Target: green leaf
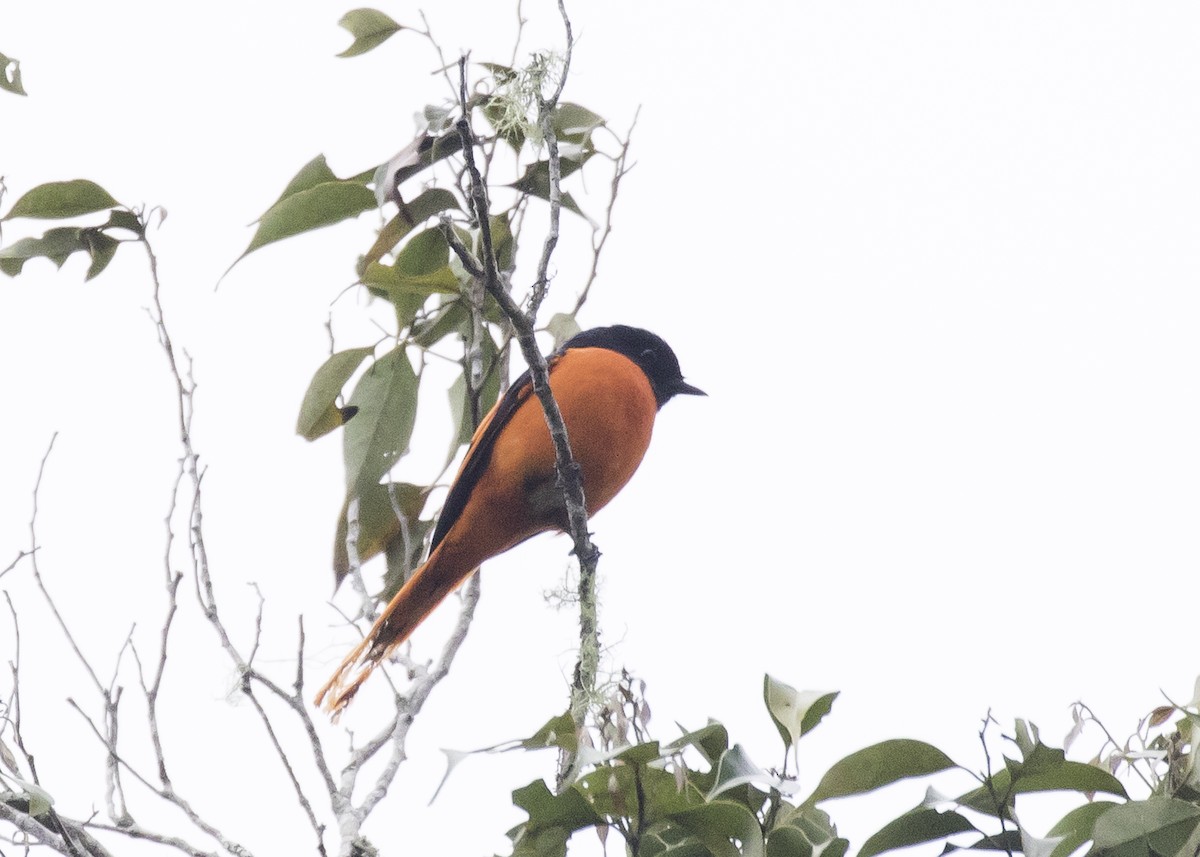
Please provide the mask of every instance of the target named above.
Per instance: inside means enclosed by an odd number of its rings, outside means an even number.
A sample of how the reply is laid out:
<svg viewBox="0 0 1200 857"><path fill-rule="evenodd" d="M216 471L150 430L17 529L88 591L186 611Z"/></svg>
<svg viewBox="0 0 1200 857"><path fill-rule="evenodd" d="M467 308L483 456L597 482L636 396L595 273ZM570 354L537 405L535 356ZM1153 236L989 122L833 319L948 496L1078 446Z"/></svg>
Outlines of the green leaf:
<svg viewBox="0 0 1200 857"><path fill-rule="evenodd" d="M722 755L728 748L728 732L722 724L714 720L710 720L708 724L700 729L689 732L665 746L668 751L680 750L687 746L694 746L709 765L715 765Z"/></svg>
<svg viewBox="0 0 1200 857"><path fill-rule="evenodd" d="M544 327L554 337L554 349L558 349L569 339L581 331L581 327L573 314L561 313L554 313Z"/></svg>
<svg viewBox="0 0 1200 857"><path fill-rule="evenodd" d="M791 749L805 733L811 731L830 710L839 692L807 691L800 692L767 674L764 676L763 693L767 709L787 749Z"/></svg>
<svg viewBox="0 0 1200 857"><path fill-rule="evenodd" d="M324 154L319 154L304 166L294 175L272 207L295 194L311 189L321 184L340 181L329 167Z"/></svg>
<svg viewBox="0 0 1200 857"><path fill-rule="evenodd" d="M91 259L91 263L85 276L85 281L89 281L99 275L111 261L116 252L120 242L97 229L85 229L82 236Z"/></svg>
<svg viewBox="0 0 1200 857"><path fill-rule="evenodd" d="M706 801L711 801L724 792L737 786L752 782L762 782L777 788L780 784L778 778L773 776L752 761L741 745L735 744L733 747L721 754L717 766L714 784L706 796Z"/></svg>
<svg viewBox="0 0 1200 857"><path fill-rule="evenodd" d="M20 68L20 61L0 54L0 89L22 96L27 95L22 84Z"/></svg>
<svg viewBox="0 0 1200 857"><path fill-rule="evenodd" d="M454 437L447 454L446 465L452 460L460 446L470 442L477 427L477 422L473 417L467 392L466 376L465 371L457 376L448 393L452 420L455 428ZM499 397L500 375L498 369L499 351L489 332L484 331L481 352L483 375L481 388L478 394L479 401L478 416L480 421L490 411Z"/></svg>
<svg viewBox="0 0 1200 857"><path fill-rule="evenodd" d="M515 243L510 224L511 211L493 215L489 219L489 227L493 250L498 269L503 272L513 270L515 263ZM476 252L477 259L482 257L482 246Z"/></svg>
<svg viewBox="0 0 1200 857"><path fill-rule="evenodd" d="M89 180L79 179L68 181L47 183L33 188L17 200L3 220L21 217L40 219L60 219L73 217L119 206L118 202L99 185Z"/></svg>
<svg viewBox="0 0 1200 857"><path fill-rule="evenodd" d="M348 12L338 21L338 25L349 31L354 38L353 44L337 56L347 58L363 54L373 49L404 28L383 12L370 8L360 8Z"/></svg>
<svg viewBox="0 0 1200 857"><path fill-rule="evenodd" d="M394 186L398 186L411 177L419 173L443 159L461 150L462 140L458 132L453 129L438 137L426 137L420 144L418 148L419 155L415 163L401 167L396 170L392 179ZM388 185L389 191L392 185Z"/></svg>
<svg viewBox="0 0 1200 857"><path fill-rule="evenodd" d="M767 857L813 857L818 854L827 857L840 857L848 847L847 840L838 838L836 830L827 813L814 807L788 807L780 813L773 828L767 834Z"/></svg>
<svg viewBox="0 0 1200 857"><path fill-rule="evenodd" d="M431 228L413 236L397 255L394 264L390 266L374 263L368 265L360 280L375 292L383 295L398 305L402 302L407 304L413 296L425 298L433 294L458 294L460 283L448 264L449 248L445 238L439 229Z"/></svg>
<svg viewBox="0 0 1200 857"><path fill-rule="evenodd" d="M439 188L430 188L402 208L381 230L375 242L360 263L359 270L361 274L371 263L377 262L386 254L392 251L397 244L417 226L442 211L459 208L457 198L449 191Z"/></svg>
<svg viewBox="0 0 1200 857"><path fill-rule="evenodd" d="M996 772L991 779L991 789L982 786L958 797L957 802L988 815L995 815L1001 811L1007 812L1009 806L997 807L992 794L1011 797L1023 793L1067 790L1085 793L1100 792L1126 797L1126 793L1119 781L1106 771L1088 764L1065 760L1056 766L1042 766L1035 773L1027 774L1018 765L1016 778L1009 767Z"/></svg>
<svg viewBox="0 0 1200 857"><path fill-rule="evenodd" d="M558 795L551 793L544 782L539 779L513 792L513 804L529 813L529 819L524 825L526 833L556 827L571 831L603 823L603 819L599 816L579 791L571 787Z"/></svg>
<svg viewBox="0 0 1200 857"><path fill-rule="evenodd" d="M0 270L10 276L17 276L22 270L25 263L32 258L43 257L47 258L60 268L74 252L87 252L89 248L83 236L83 229L79 227L59 227L48 230L41 238L26 237L9 246L0 250Z"/></svg>
<svg viewBox="0 0 1200 857"><path fill-rule="evenodd" d="M249 245L234 264L252 252L268 244L355 217L376 208L375 195L359 182L347 181L327 181L283 197L263 215Z"/></svg>
<svg viewBox="0 0 1200 857"><path fill-rule="evenodd" d="M508 186L518 191L549 201L550 197L549 161L539 161L528 165L522 177ZM564 158L560 159L561 178L565 178L577 170L593 156L595 152L586 152L580 161ZM560 199L562 206L591 222L582 211L569 192L561 190Z"/></svg>
<svg viewBox="0 0 1200 857"><path fill-rule="evenodd" d="M1051 857L1068 857L1087 841L1091 840L1095 823L1098 818L1110 809L1120 804L1109 801L1095 801L1079 806L1068 813L1048 831L1047 837L1061 837L1061 840L1051 853Z"/></svg>
<svg viewBox="0 0 1200 857"><path fill-rule="evenodd" d="M528 750L533 750L554 747L574 753L578 745L578 737L575 725L569 711L550 719L536 732L528 738L521 741L520 746Z"/></svg>
<svg viewBox="0 0 1200 857"><path fill-rule="evenodd" d="M715 857L763 857L765 852L762 830L756 817L743 805L730 801L718 800L671 814L669 819L679 824L703 842Z"/></svg>
<svg viewBox="0 0 1200 857"><path fill-rule="evenodd" d="M374 346L350 349L331 355L315 373L303 398L296 427L297 434L310 441L314 440L342 424L336 401L346 383L366 357L374 353Z"/></svg>
<svg viewBox="0 0 1200 857"><path fill-rule="evenodd" d="M123 229L133 233L140 238L144 236L145 227L137 215L130 211L118 208L110 211L109 220L100 228L105 229Z"/></svg>
<svg viewBox="0 0 1200 857"><path fill-rule="evenodd" d="M403 483L364 485L357 493L359 499L358 520L359 527L357 550L360 562L364 563L386 550L391 543L404 540L399 538L402 533L398 515L404 515L409 531L409 553L419 555L423 549L424 532L432 522L419 521L419 517L430 491L429 487ZM349 497L346 498L339 516L335 537L333 566L338 584L349 571L350 567L346 543L348 524Z"/></svg>
<svg viewBox="0 0 1200 857"><path fill-rule="evenodd" d="M1156 796L1143 801L1134 801L1111 808L1096 819L1093 828L1093 852L1104 857L1153 857L1178 854L1200 821L1200 807L1170 797Z"/></svg>
<svg viewBox="0 0 1200 857"><path fill-rule="evenodd" d="M940 812L933 808L917 807L890 822L866 840L858 853L858 857L868 857L895 849L946 838L952 835L978 829L959 813L952 811Z"/></svg>
<svg viewBox="0 0 1200 857"><path fill-rule="evenodd" d="M552 117L552 122L556 135L560 137L570 137L589 134L597 128L605 124L604 119L586 108L574 103L564 102L556 108Z"/></svg>
<svg viewBox="0 0 1200 857"><path fill-rule="evenodd" d="M402 344L379 359L361 377L348 403L359 408L356 417L347 424L344 433L344 455L348 490L353 491L377 483L407 449L415 420L419 382Z"/></svg>
<svg viewBox="0 0 1200 857"><path fill-rule="evenodd" d="M910 739L893 739L876 744L853 753L837 762L826 772L814 792L804 803L809 806L828 799L869 792L902 779L930 774L955 767L955 763L940 750L926 743Z"/></svg>

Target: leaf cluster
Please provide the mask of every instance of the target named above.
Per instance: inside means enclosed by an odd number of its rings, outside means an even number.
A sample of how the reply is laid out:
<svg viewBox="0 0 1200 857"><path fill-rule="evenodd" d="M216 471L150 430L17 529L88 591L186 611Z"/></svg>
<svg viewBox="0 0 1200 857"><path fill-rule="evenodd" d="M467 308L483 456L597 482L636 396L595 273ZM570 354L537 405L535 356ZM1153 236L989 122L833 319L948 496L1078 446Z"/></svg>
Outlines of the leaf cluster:
<svg viewBox="0 0 1200 857"><path fill-rule="evenodd" d="M769 676L764 677L764 703L785 747L783 769L759 768L716 720L664 744L649 738L642 706L626 675L621 684L623 702L603 706L595 733L601 746L580 748L575 768L556 794L539 779L514 791L514 802L529 818L510 832L514 854L523 857L564 857L571 836L590 829L603 840L616 830L630 855L793 857L842 857L850 848L824 807L831 800L864 794L906 779L932 776L954 769L968 771L978 785L953 798L929 788L922 801L885 824L857 848L858 857L871 857L908 846L942 843L942 853L964 849L1052 857L1083 853L1090 857L1141 857L1194 855L1200 842L1200 806L1190 748L1173 763L1194 773L1170 790L1166 776L1148 797L1131 800L1124 787L1105 766L1068 760L1064 751L1044 744L1035 725L1019 720L1005 742L1010 748L994 771L989 755L986 773L972 773L931 744L911 739L890 739L856 751L832 765L808 796L797 799L797 780L787 774L789 754L830 712L836 693L797 690ZM1041 839L1021 825L1016 806L1019 795L1070 791L1082 800ZM580 739L566 714L548 721L534 736L499 749L554 747L573 750ZM1199 716L1188 707L1173 707L1182 715L1175 729L1191 729ZM617 719L625 730L608 728ZM632 709L614 718L613 710Z"/></svg>

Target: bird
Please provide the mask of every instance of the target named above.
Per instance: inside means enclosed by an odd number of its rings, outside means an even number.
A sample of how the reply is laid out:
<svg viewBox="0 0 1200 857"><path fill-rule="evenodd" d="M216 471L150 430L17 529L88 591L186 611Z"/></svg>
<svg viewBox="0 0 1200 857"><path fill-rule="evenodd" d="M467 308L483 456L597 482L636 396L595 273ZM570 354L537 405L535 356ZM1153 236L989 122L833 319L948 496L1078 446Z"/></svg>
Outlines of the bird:
<svg viewBox="0 0 1200 857"><path fill-rule="evenodd" d="M568 531L566 508L556 480L556 454L540 402L533 393L530 372L522 373L479 424L444 502L426 559L396 593L360 644L350 652L316 696L315 703L336 717L350 702L366 679L424 620L452 592L484 562L545 531ZM657 411L675 395L707 395L684 380L676 354L662 338L644 329L622 324L585 330L570 338L548 358L550 387L566 425L572 455L579 466L589 516L608 504L633 476L648 448Z"/></svg>

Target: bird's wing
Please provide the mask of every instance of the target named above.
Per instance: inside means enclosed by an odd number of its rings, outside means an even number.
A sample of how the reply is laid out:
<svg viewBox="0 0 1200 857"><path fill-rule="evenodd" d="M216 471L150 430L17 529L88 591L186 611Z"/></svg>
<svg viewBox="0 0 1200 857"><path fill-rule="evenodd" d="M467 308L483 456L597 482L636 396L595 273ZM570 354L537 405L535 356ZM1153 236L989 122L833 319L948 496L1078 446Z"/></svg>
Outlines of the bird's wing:
<svg viewBox="0 0 1200 857"><path fill-rule="evenodd" d="M430 547L431 553L459 518L475 486L487 467L497 438L517 410L528 398L532 392L531 375L527 369L510 386L501 399L476 430L463 462L445 500L435 528Z"/></svg>

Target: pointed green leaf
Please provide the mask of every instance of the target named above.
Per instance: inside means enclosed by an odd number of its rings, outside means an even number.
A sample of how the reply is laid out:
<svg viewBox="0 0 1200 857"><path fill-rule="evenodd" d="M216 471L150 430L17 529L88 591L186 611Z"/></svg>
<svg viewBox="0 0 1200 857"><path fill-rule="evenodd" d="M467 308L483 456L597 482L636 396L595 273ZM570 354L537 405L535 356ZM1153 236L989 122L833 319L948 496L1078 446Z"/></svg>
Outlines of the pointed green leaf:
<svg viewBox="0 0 1200 857"><path fill-rule="evenodd" d="M709 765L715 765L722 755L728 748L728 733L725 727L717 721L711 719L708 724L700 729L688 732L666 745L666 749L670 751L680 750L687 746L694 746Z"/></svg>
<svg viewBox="0 0 1200 857"><path fill-rule="evenodd" d="M801 737L815 727L830 710L839 692L809 691L801 692L767 674L764 678L763 693L767 709L787 749L792 748Z"/></svg>
<svg viewBox="0 0 1200 857"><path fill-rule="evenodd" d="M48 183L34 188L19 198L7 215L2 219L7 220L19 217L42 219L60 219L73 217L115 207L120 204L97 183L83 179Z"/></svg>
<svg viewBox="0 0 1200 857"><path fill-rule="evenodd" d="M668 818L682 826L702 841L715 857L763 857L765 852L762 830L756 817L745 806L731 801L718 800L672 814Z"/></svg>
<svg viewBox="0 0 1200 857"><path fill-rule="evenodd" d="M23 88L20 69L20 61L0 54L0 89L22 96L27 94Z"/></svg>
<svg viewBox="0 0 1200 857"><path fill-rule="evenodd" d="M581 793L573 788L566 789L562 794L553 795L542 780L539 779L513 792L513 804L529 813L529 820L524 824L527 832L557 827L572 831L602 823L603 819L593 809Z"/></svg>
<svg viewBox="0 0 1200 857"><path fill-rule="evenodd" d="M470 399L467 394L466 375L461 373L456 378L449 391L451 415L455 429L454 439L448 451L446 464L452 460L460 446L470 442L477 427L477 420L473 418ZM499 396L500 379L499 364L499 351L490 334L484 330L481 351L483 377L481 388L478 392L478 418L479 422L491 410Z"/></svg>
<svg viewBox="0 0 1200 857"><path fill-rule="evenodd" d="M558 349L569 339L581 331L581 327L573 314L561 313L554 313L544 326L554 339L554 349Z"/></svg>
<svg viewBox="0 0 1200 857"><path fill-rule="evenodd" d="M359 409L355 418L348 423L343 433L347 486L351 491L377 483L407 449L415 420L419 382L402 344L379 359L361 377L348 403Z"/></svg>
<svg viewBox="0 0 1200 857"><path fill-rule="evenodd" d="M355 217L376 207L374 194L361 183L346 180L324 182L282 198L263 215L249 245L237 260L268 244Z"/></svg>
<svg viewBox="0 0 1200 857"><path fill-rule="evenodd" d="M9 246L0 250L0 270L11 276L16 276L22 271L24 263L33 258L42 257L50 259L59 269L74 252L88 252L88 245L83 235L83 229L78 227L59 227L47 230L41 238L30 237L21 239Z"/></svg>
<svg viewBox="0 0 1200 857"><path fill-rule="evenodd" d="M289 197L301 192L311 189L321 184L340 181L328 166L324 154L320 154L303 166L289 182L280 196L272 205L273 207Z"/></svg>
<svg viewBox="0 0 1200 857"><path fill-rule="evenodd" d="M145 227L137 215L130 211L118 208L110 211L109 220L100 228L107 229L123 229L133 233L140 238L144 235Z"/></svg>
<svg viewBox="0 0 1200 857"><path fill-rule="evenodd" d="M1098 818L1110 809L1119 805L1110 801L1097 801L1087 803L1072 810L1050 829L1047 835L1051 837L1061 837L1061 841L1057 844L1052 852L1050 857L1068 857L1086 842L1091 840L1095 823Z"/></svg>
<svg viewBox="0 0 1200 857"><path fill-rule="evenodd" d="M939 812L933 808L918 807L893 820L867 839L858 853L858 857L868 857L895 849L946 838L952 835L978 829L959 813L953 811Z"/></svg>
<svg viewBox="0 0 1200 857"><path fill-rule="evenodd" d="M337 56L347 58L363 54L373 49L404 28L383 12L370 8L359 8L346 13L339 21L338 25L349 31L354 38L353 44Z"/></svg>
<svg viewBox="0 0 1200 857"><path fill-rule="evenodd" d="M848 846L847 840L838 838L836 829L826 812L816 808L803 806L787 808L785 803L785 808L779 813L774 826L767 834L767 857L840 857Z"/></svg>
<svg viewBox="0 0 1200 857"><path fill-rule="evenodd" d="M311 442L341 424L340 418L333 419L332 415L339 413L335 402L346 383L366 357L374 353L374 346L349 349L330 356L315 373L306 392L301 406L296 429L297 433Z"/></svg>
<svg viewBox="0 0 1200 857"><path fill-rule="evenodd" d="M521 741L519 745L528 750L556 747L574 753L578 745L578 737L575 724L568 712L548 720L537 732L528 738Z"/></svg>
<svg viewBox="0 0 1200 857"><path fill-rule="evenodd" d="M777 788L780 784L778 778L773 776L752 761L741 745L736 744L721 755L717 765L715 783L706 796L706 801L711 801L722 793L737 786L752 782L762 782Z"/></svg>
<svg viewBox="0 0 1200 857"><path fill-rule="evenodd" d="M995 815L1000 811L1008 812L1011 806L997 807L992 794L1012 796L1023 793L1066 790L1085 793L1100 792L1126 797L1124 788L1117 779L1106 771L1091 765L1070 761L1062 761L1058 766L1042 766L1034 773L1026 775L1018 763L1014 763L1016 772L1014 779L1013 768L1007 767L996 772L991 779L991 789L982 786L958 797L956 802L988 815Z"/></svg>
<svg viewBox="0 0 1200 857"><path fill-rule="evenodd" d="M385 254L390 253L397 244L417 226L442 211L459 208L457 198L449 191L439 188L430 188L406 205L384 226L372 247L363 258L360 264L360 273L369 265L380 260Z"/></svg>
<svg viewBox="0 0 1200 857"><path fill-rule="evenodd" d="M1155 857L1159 855L1177 855L1200 821L1200 807L1171 797L1155 796L1143 801L1134 801L1111 808L1096 819L1093 829L1094 852L1100 855L1118 855L1122 857Z"/></svg>
<svg viewBox="0 0 1200 857"><path fill-rule="evenodd" d="M547 201L550 199L549 161L538 161L528 166L521 178L507 186L520 192L532 195ZM565 178L577 170L595 153L586 151L581 160L562 158L560 164L561 177ZM560 201L563 207L591 222L582 211L569 192L561 190Z"/></svg>
<svg viewBox="0 0 1200 857"><path fill-rule="evenodd" d="M826 773L811 796L804 802L807 806L829 799L868 792L905 778L927 775L955 767L955 763L940 750L926 743L910 739L893 739L876 744L853 753L834 764Z"/></svg>
<svg viewBox="0 0 1200 857"><path fill-rule="evenodd" d="M120 242L98 230L89 229L84 231L82 236L91 258L91 263L85 276L85 281L91 280L100 274L107 266L114 256Z"/></svg>
<svg viewBox="0 0 1200 857"><path fill-rule="evenodd" d="M403 515L408 524L410 553L419 554L423 548L424 533L430 522L419 521L419 516L430 491L429 487L403 483L365 485L358 494L359 501L358 518L359 532L356 546L360 562L364 563L386 550L389 544L399 541L402 530L398 517ZM349 505L349 496L343 504L336 529L333 566L338 584L350 570L346 541L348 526L347 516Z"/></svg>
<svg viewBox="0 0 1200 857"><path fill-rule="evenodd" d="M552 119L553 126L557 135L567 137L589 133L605 124L605 119L580 105L568 102L563 102L555 109Z"/></svg>

